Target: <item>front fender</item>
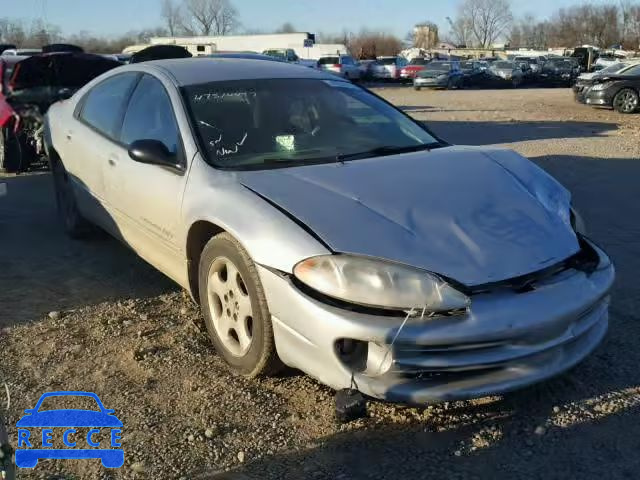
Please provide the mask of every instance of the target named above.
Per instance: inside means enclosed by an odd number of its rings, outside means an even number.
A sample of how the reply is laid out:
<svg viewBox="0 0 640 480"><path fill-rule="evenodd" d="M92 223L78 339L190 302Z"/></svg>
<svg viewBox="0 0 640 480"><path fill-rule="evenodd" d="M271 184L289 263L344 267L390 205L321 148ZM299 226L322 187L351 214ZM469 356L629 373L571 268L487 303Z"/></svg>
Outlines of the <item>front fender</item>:
<svg viewBox="0 0 640 480"><path fill-rule="evenodd" d="M186 244L190 227L200 221L206 221L215 225L232 235L239 241L255 262L261 265L289 273L298 262L309 257L331 253L329 249L292 219L256 194L239 183L235 173L215 169L204 162L197 154L190 171L183 202L182 215L186 228L184 232L184 246Z"/></svg>

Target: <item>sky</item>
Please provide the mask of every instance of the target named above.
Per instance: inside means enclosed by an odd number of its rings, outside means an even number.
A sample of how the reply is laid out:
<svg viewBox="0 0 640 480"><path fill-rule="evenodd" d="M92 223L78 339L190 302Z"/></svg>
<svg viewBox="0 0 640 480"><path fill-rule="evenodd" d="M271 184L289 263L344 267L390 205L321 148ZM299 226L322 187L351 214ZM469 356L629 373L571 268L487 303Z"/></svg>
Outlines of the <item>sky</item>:
<svg viewBox="0 0 640 480"><path fill-rule="evenodd" d="M272 30L287 22L291 22L298 31L333 33L341 32L345 28L356 31L363 27L384 30L402 37L418 22L428 20L437 23L443 31L447 31L446 16L454 16L459 0L231 0L239 12L243 28L251 30ZM41 18L62 28L63 34L72 34L83 30L100 35L117 35L128 31L161 26L160 9L163 0L0 0L0 17L9 17L27 20ZM515 15L532 13L543 19L559 8L581 2L583 0L512 0L512 9ZM593 3L603 3L607 0L598 0Z"/></svg>

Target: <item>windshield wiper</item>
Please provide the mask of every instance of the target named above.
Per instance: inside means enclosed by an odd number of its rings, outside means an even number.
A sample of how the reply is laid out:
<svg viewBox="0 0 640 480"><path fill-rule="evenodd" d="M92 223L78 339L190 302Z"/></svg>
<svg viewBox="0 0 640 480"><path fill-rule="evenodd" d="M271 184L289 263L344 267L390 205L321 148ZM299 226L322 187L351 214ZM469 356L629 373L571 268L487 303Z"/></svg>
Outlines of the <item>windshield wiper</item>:
<svg viewBox="0 0 640 480"><path fill-rule="evenodd" d="M427 150L440 146L440 142L433 142L433 143L402 147L398 146L382 146L367 151L348 154L340 154L336 156L336 161L343 161L369 157L390 155L414 152L418 151Z"/></svg>

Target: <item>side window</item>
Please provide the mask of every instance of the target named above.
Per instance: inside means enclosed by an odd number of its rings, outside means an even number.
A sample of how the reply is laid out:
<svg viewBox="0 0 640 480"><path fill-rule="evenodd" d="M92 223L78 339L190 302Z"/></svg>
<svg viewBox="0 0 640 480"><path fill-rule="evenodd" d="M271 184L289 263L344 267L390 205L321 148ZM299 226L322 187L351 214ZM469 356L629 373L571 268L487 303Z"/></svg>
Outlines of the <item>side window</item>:
<svg viewBox="0 0 640 480"><path fill-rule="evenodd" d="M157 140L163 143L171 153L178 154L179 133L170 99L162 83L157 79L146 74L140 81L130 100L125 117L121 134L121 141L127 146L137 140Z"/></svg>
<svg viewBox="0 0 640 480"><path fill-rule="evenodd" d="M131 72L114 76L98 84L89 91L83 101L82 109L79 116L85 122L112 139L116 139L126 101L138 77L137 73Z"/></svg>

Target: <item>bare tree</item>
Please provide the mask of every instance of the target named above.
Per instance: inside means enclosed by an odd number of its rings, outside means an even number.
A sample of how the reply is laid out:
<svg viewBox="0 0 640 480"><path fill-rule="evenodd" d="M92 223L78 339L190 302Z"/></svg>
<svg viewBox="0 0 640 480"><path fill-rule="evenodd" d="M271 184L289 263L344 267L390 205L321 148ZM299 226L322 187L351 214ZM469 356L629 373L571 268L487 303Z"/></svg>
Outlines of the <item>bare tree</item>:
<svg viewBox="0 0 640 480"><path fill-rule="evenodd" d="M456 46L457 45L462 45L470 47L473 42L472 39L473 34L470 20L466 17L462 16L458 16L455 20L450 17L447 17L447 21L450 27L450 32L449 34Z"/></svg>
<svg viewBox="0 0 640 480"><path fill-rule="evenodd" d="M283 33L285 34L298 32L293 24L289 22L285 22L284 24L277 29L276 29L275 33Z"/></svg>
<svg viewBox="0 0 640 480"><path fill-rule="evenodd" d="M176 36L183 22L181 9L179 5L175 4L173 0L163 0L161 15L164 21L170 36Z"/></svg>
<svg viewBox="0 0 640 480"><path fill-rule="evenodd" d="M238 25L238 12L229 0L184 0L184 17L183 27L186 32L192 34L207 35L225 35L231 33Z"/></svg>
<svg viewBox="0 0 640 480"><path fill-rule="evenodd" d="M463 25L468 25L475 41L477 45L483 48L488 48L499 38L504 34L511 23L513 19L509 0L464 0L460 7L458 19Z"/></svg>

